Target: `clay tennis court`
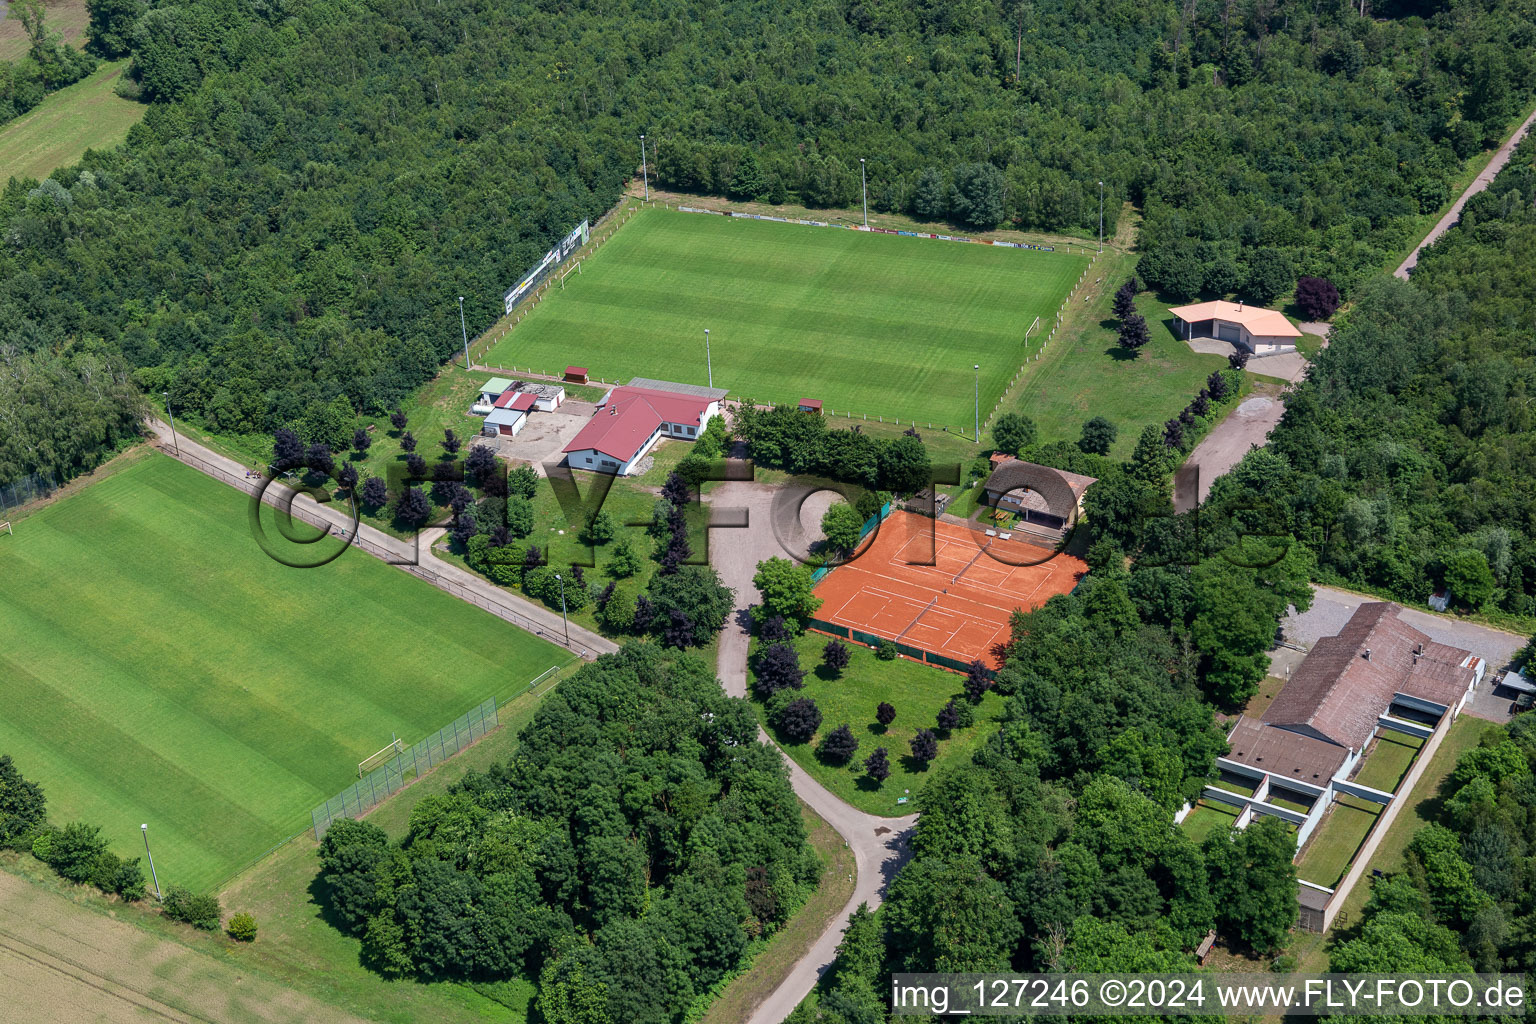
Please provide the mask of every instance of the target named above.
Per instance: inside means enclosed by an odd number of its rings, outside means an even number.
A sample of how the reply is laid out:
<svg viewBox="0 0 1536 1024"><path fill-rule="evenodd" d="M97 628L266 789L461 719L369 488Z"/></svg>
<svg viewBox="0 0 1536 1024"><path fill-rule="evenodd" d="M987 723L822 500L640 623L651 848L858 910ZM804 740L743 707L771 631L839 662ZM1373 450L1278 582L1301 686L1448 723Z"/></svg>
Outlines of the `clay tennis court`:
<svg viewBox="0 0 1536 1024"><path fill-rule="evenodd" d="M1001 664L993 648L1010 640L1009 619L1013 609L1033 610L1058 594L1069 593L1089 568L1082 560L1014 537L990 537L959 525L898 510L887 518L868 547L852 561L833 570L814 590L823 603L816 617L964 662L980 659L995 669Z"/></svg>

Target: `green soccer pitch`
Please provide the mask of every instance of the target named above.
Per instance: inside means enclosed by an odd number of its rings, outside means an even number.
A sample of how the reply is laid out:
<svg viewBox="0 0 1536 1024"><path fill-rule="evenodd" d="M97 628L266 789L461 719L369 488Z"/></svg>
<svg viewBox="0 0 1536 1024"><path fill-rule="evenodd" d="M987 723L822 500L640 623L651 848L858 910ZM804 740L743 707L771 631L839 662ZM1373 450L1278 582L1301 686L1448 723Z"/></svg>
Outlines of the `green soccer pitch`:
<svg viewBox="0 0 1536 1024"><path fill-rule="evenodd" d="M1082 256L651 209L640 212L561 285L554 283L544 300L487 355L489 363L555 373L574 363L607 380L642 376L693 384L706 384L705 329L709 329L714 383L736 396L774 403L815 397L836 411L968 428L972 425L976 363L981 366L980 399L984 417L1023 362L1023 336L1037 315L1042 323L1030 340L1031 352L1090 260Z"/></svg>
<svg viewBox="0 0 1536 1024"><path fill-rule="evenodd" d="M31 515L0 541L0 680L0 753L12 755L20 772L44 787L51 821L96 823L120 855L143 855L140 825L148 822L159 882L206 890L309 823L311 809L356 780L356 764L388 744L392 733L415 743L493 694L506 694L569 657L565 652L357 550L317 569L293 569L267 558L249 532L246 496L158 454Z"/></svg>

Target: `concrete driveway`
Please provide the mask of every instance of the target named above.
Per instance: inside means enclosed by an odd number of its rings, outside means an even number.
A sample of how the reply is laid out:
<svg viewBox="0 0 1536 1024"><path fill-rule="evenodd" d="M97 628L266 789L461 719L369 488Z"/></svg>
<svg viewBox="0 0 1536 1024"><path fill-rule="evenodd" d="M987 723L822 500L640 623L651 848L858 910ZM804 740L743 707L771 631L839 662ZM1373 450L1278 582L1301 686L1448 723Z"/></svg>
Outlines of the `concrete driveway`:
<svg viewBox="0 0 1536 1024"><path fill-rule="evenodd" d="M499 455L514 461L531 463L540 476L545 475L544 465L546 461L560 462L563 458L561 452L590 419L597 409L593 403L568 400L553 412L532 412L524 429L514 437L481 438L481 443L492 442Z"/></svg>

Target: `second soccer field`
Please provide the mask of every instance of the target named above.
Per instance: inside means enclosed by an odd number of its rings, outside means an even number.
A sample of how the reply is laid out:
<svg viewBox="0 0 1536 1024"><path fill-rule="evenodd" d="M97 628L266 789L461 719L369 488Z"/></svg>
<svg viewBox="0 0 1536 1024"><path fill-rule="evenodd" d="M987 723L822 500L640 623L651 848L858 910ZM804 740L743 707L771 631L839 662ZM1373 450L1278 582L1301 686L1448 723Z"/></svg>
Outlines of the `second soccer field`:
<svg viewBox="0 0 1536 1024"><path fill-rule="evenodd" d="M980 365L980 404L984 417L1023 362L1025 332L1038 315L1040 324L1028 343L1032 353L1089 261L1088 256L649 209L637 214L576 273L571 273L487 355L491 364L555 373L574 363L609 381L641 376L694 384L706 384L706 328L715 386L762 403L818 399L839 413L969 428L973 417L975 366Z"/></svg>

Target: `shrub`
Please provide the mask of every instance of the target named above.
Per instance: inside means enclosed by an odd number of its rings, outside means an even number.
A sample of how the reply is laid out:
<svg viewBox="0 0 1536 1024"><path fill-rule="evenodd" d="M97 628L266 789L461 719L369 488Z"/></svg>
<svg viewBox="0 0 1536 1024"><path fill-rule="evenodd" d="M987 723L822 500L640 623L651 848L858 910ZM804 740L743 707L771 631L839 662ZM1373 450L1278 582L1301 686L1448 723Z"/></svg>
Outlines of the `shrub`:
<svg viewBox="0 0 1536 1024"><path fill-rule="evenodd" d="M764 648L758 655L755 671L757 692L765 698L784 689L802 689L805 672L800 666L796 649L786 643L773 643Z"/></svg>
<svg viewBox="0 0 1536 1024"><path fill-rule="evenodd" d="M884 727L888 727L895 720L896 714L896 709L890 703L884 702L880 702L877 707L876 712L876 719L879 724Z"/></svg>
<svg viewBox="0 0 1536 1024"><path fill-rule="evenodd" d="M834 639L827 643L823 649L822 660L823 664L837 677L850 664L851 656L848 646L839 640Z"/></svg>
<svg viewBox="0 0 1536 1024"><path fill-rule="evenodd" d="M100 836L100 827L77 822L68 825L52 836L45 848L46 856L38 855L35 843L34 854L47 863L68 880L79 883L88 881L92 876L98 860L107 849L107 841Z"/></svg>
<svg viewBox="0 0 1536 1024"><path fill-rule="evenodd" d="M758 638L762 644L773 644L782 642L790 638L790 632L787 623L783 616L773 615L765 619L758 627Z"/></svg>
<svg viewBox="0 0 1536 1024"><path fill-rule="evenodd" d="M895 660L899 653L895 643L889 640L883 639L877 644L876 651L876 656L878 660L885 661Z"/></svg>
<svg viewBox="0 0 1536 1024"><path fill-rule="evenodd" d="M812 698L799 698L789 702L781 711L775 724L781 733L793 743L804 743L811 739L821 724L822 714Z"/></svg>
<svg viewBox="0 0 1536 1024"><path fill-rule="evenodd" d="M827 761L840 764L847 763L857 751L859 743L848 724L843 724L830 732L823 740L818 751L819 756Z"/></svg>
<svg viewBox="0 0 1536 1024"><path fill-rule="evenodd" d="M891 775L890 764L886 748L879 747L866 759L864 764L866 775L878 785Z"/></svg>
<svg viewBox="0 0 1536 1024"><path fill-rule="evenodd" d="M131 902L141 899L145 896L145 879L137 858L125 861L109 851L100 854L92 867L90 882L104 893L114 893Z"/></svg>
<svg viewBox="0 0 1536 1024"><path fill-rule="evenodd" d="M162 906L167 917L190 924L199 929L212 931L218 929L221 910L217 897L210 895L199 895L184 887L173 885L166 889Z"/></svg>
<svg viewBox="0 0 1536 1024"><path fill-rule="evenodd" d="M258 926L253 916L246 912L239 912L232 917L227 927L227 931L231 938L241 942L253 942L257 935Z"/></svg>
<svg viewBox="0 0 1536 1024"><path fill-rule="evenodd" d="M933 760L938 755L938 744L936 736L932 730L924 728L917 731L910 743L911 754L914 759L925 764Z"/></svg>

